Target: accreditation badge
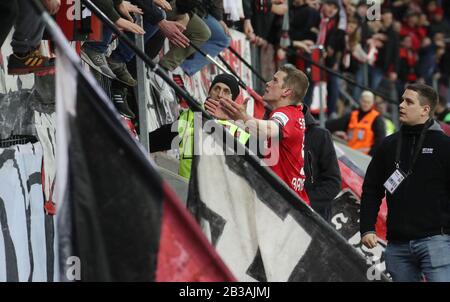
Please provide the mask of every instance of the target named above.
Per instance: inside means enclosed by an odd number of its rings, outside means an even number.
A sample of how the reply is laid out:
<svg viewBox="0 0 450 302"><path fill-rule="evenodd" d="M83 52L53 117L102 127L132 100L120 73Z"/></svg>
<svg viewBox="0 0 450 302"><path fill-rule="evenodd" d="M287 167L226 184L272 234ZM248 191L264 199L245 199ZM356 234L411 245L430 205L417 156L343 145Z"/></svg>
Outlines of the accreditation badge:
<svg viewBox="0 0 450 302"><path fill-rule="evenodd" d="M363 130L358 130L357 135L357 139L359 140L363 140L364 138L365 131Z"/></svg>
<svg viewBox="0 0 450 302"><path fill-rule="evenodd" d="M406 174L399 169L396 169L393 173L387 180L384 184L384 186L389 193L392 194L393 194L398 187L404 180L406 178Z"/></svg>

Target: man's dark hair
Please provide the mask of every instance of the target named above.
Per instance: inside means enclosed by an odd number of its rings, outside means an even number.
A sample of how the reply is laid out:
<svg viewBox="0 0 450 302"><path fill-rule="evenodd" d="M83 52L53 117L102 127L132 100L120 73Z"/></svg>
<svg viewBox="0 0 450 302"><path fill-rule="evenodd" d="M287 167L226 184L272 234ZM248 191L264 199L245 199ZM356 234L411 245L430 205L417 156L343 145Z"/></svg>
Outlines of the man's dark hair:
<svg viewBox="0 0 450 302"><path fill-rule="evenodd" d="M441 105L440 106L445 108L449 105L447 105L447 100L446 96L442 95L439 96L439 101L437 102Z"/></svg>
<svg viewBox="0 0 450 302"><path fill-rule="evenodd" d="M322 3L329 5L333 5L338 9L340 8L339 4L337 0L326 0Z"/></svg>
<svg viewBox="0 0 450 302"><path fill-rule="evenodd" d="M430 86L424 84L418 83L415 83L407 85L405 89L414 91L418 93L419 97L419 101L421 106L428 105L430 106L430 115L431 117L434 112L438 101L438 95L436 91Z"/></svg>
<svg viewBox="0 0 450 302"><path fill-rule="evenodd" d="M393 14L393 13L392 9L388 7L383 7L385 8L382 8L381 12L382 16L384 14L389 14L387 13Z"/></svg>

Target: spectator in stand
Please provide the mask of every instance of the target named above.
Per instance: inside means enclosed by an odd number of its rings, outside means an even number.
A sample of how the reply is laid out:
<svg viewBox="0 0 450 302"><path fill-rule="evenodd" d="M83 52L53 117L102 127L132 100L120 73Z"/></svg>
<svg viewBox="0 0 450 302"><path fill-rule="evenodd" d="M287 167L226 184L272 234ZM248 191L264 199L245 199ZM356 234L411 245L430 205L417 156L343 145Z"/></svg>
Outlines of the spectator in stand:
<svg viewBox="0 0 450 302"><path fill-rule="evenodd" d="M365 91L361 94L360 101L360 108L349 113L340 118L333 120L326 121L326 128L340 137L348 142L348 146L353 149L358 150L368 155L373 156L384 138L386 134L384 121L382 116L380 114L374 107L374 101L375 101L373 93L369 91Z"/></svg>
<svg viewBox="0 0 450 302"><path fill-rule="evenodd" d="M6 3L5 1L1 1L0 4L0 49L15 22L15 21L18 14L18 9L17 0L13 0Z"/></svg>
<svg viewBox="0 0 450 302"><path fill-rule="evenodd" d="M250 41L257 44L257 46L263 46L267 45L273 24L277 15L283 15L287 10L287 5L285 4L285 0L243 0L244 16L244 32Z"/></svg>
<svg viewBox="0 0 450 302"><path fill-rule="evenodd" d="M410 0L393 0L395 1L391 1L390 5L394 15L394 18L397 20L402 20L406 12L407 12Z"/></svg>
<svg viewBox="0 0 450 302"><path fill-rule="evenodd" d="M163 0L147 1L149 0L131 0L131 2L141 6L143 10L143 24L145 32L144 39L144 43L146 43L160 30L164 36L168 38L170 42L179 47L183 48L189 46L189 40L182 32L186 30L186 27L182 24L178 22L166 20L166 11L168 12L172 10L171 6L167 1ZM107 60L108 61L108 65L117 78L117 80L128 86L134 86L138 83L129 72L126 66L126 64L134 58L135 54L132 50L127 47L123 42L119 41L118 46ZM132 39L134 38L131 34L129 37Z"/></svg>
<svg viewBox="0 0 450 302"><path fill-rule="evenodd" d="M189 38L190 42L200 48L205 42L209 40L211 36L211 32L208 26L196 12L198 10L202 10L203 4L201 0L172 0L170 3L174 9L168 13L168 20L180 21L186 25L185 35ZM164 56L160 62L159 65L168 71L172 71L179 66L190 56L195 53L195 49L191 47L182 48L172 45L169 50ZM181 86L182 85L181 78L177 76L177 80Z"/></svg>
<svg viewBox="0 0 450 302"><path fill-rule="evenodd" d="M318 30L320 22L320 14L318 10L309 5L306 0L294 0L291 5L289 9L289 18L290 20L289 35L292 42L297 41L312 41L310 42L316 41L317 37Z"/></svg>
<svg viewBox="0 0 450 302"><path fill-rule="evenodd" d="M413 38L409 35L400 37L399 61L398 76L398 92L399 94L403 91L406 84L414 82L417 80L417 73L416 67L418 59L418 54L414 51L412 46L413 42L412 43Z"/></svg>
<svg viewBox="0 0 450 302"><path fill-rule="evenodd" d="M320 22L320 14L319 12L320 6L314 6L317 1L313 2L306 0L294 0L289 9L289 34L291 45L288 52L288 61L304 72L310 67L310 64L301 58L302 55L308 57L311 52L311 48L317 39L318 30ZM305 104L310 105L312 100L312 89L309 89L305 98Z"/></svg>
<svg viewBox="0 0 450 302"><path fill-rule="evenodd" d="M356 82L361 85L364 84L364 69L362 64L366 64L373 65L375 60L377 40L372 39L368 40L369 50L367 54L361 43L361 28L357 19L352 17L348 21L346 35L346 51L343 57L342 66L343 70L354 75ZM352 95L354 99L359 99L362 90L358 87L354 87Z"/></svg>
<svg viewBox="0 0 450 302"><path fill-rule="evenodd" d="M339 72L340 63L345 50L345 31L340 29L339 28L339 12L340 6L338 0L325 0L321 10L321 22L319 26L319 32L317 42L318 45L323 45L326 53L325 60L325 66L337 72ZM327 103L327 112L329 116L334 114L335 108L339 95L338 78L334 75L328 73L327 96L328 96Z"/></svg>
<svg viewBox="0 0 450 302"><path fill-rule="evenodd" d="M243 28L247 38L258 47L253 53L253 61L258 63L253 66L265 78L272 76L277 62L283 60L285 53L281 50L277 53L274 48L279 44L282 32L280 24L282 20L281 16L288 11L287 0L243 0L244 20L244 24ZM263 90L261 83L257 82L255 89L259 90ZM277 58L273 60L275 52L277 54Z"/></svg>
<svg viewBox="0 0 450 302"><path fill-rule="evenodd" d="M356 12L355 17L359 22L361 27L361 45L365 48L366 43L368 39L370 39L372 35L367 18L367 14L368 8L367 2L363 0L360 0L356 8Z"/></svg>
<svg viewBox="0 0 450 302"><path fill-rule="evenodd" d="M389 10L383 10L381 18L381 30L371 38L379 40L382 44L382 46L378 48L378 54L374 65L371 69L371 88L377 90L384 76L385 77L395 85L397 78L397 72L399 61L399 49L398 36L393 27L393 13Z"/></svg>
<svg viewBox="0 0 450 302"><path fill-rule="evenodd" d="M444 33L444 34L446 38L450 38L450 25L448 21L444 19L444 11L441 7L437 7L434 11L432 11L430 18L431 21L429 27L430 36L433 36L435 33L440 32Z"/></svg>
<svg viewBox="0 0 450 302"><path fill-rule="evenodd" d="M135 24L133 19L130 13L136 13L141 14L143 13L141 9L127 1L117 0L112 1L102 0L95 1L95 3L119 29L123 29L132 33L142 35L146 32L139 25ZM113 32L107 26L103 26L102 41L96 42L86 42L82 45L81 52L81 58L91 67L98 72L110 78L117 78L109 66L105 55L112 40L113 36ZM135 81L129 86L135 86Z"/></svg>
<svg viewBox="0 0 450 302"><path fill-rule="evenodd" d="M202 10L197 9L197 12L202 18L208 27L211 33L211 37L201 46L201 49L212 57L216 57L219 53L230 45L230 34L229 29L223 18L224 13L223 4L223 0L212 0L210 1L202 0L203 6ZM209 62L204 56L197 52L192 57L184 61L181 67L187 75L191 76L208 64Z"/></svg>
<svg viewBox="0 0 450 302"><path fill-rule="evenodd" d="M445 38L443 33L439 32L435 32L432 40L428 37L426 37L423 43L423 47L419 51L419 60L417 68L418 78L419 76L420 81L424 82L428 85L432 85L434 78L435 74L438 70L438 64L442 57L445 51Z"/></svg>
<svg viewBox="0 0 450 302"><path fill-rule="evenodd" d="M305 61L297 56L297 54L303 54L310 53L310 47L314 45L314 43L317 39L317 35L320 22L320 14L318 10L307 4L307 0L294 0L289 10L289 18L290 22L289 29L289 35L292 45L291 49L294 56L288 59L299 69L305 72Z"/></svg>
<svg viewBox="0 0 450 302"><path fill-rule="evenodd" d="M447 21L450 22L450 2L448 1L442 1L442 7L444 10L444 16Z"/></svg>
<svg viewBox="0 0 450 302"><path fill-rule="evenodd" d="M18 14L14 24L15 30L12 39L11 45L13 52L8 59L8 73L11 75L16 75L41 72L47 72L54 69L54 59L42 55L39 49L42 38L44 33L45 25L31 4L29 0L17 0L18 10ZM41 2L50 14L53 15L57 13L60 7L60 0L42 0ZM10 26L7 30L9 34ZM14 7L15 1L11 6Z"/></svg>
<svg viewBox="0 0 450 302"><path fill-rule="evenodd" d="M423 39L427 36L427 31L425 27L421 26L419 21L420 13L416 11L408 11L404 19L405 20L401 27L400 34L402 36L409 36L411 39L411 49L416 52L418 51L422 44Z"/></svg>

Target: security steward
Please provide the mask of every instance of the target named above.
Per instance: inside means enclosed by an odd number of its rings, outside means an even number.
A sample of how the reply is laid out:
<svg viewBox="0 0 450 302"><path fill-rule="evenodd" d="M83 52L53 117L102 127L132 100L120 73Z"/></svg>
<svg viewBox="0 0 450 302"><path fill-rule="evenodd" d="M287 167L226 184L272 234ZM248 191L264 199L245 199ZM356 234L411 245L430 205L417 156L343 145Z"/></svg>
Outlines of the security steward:
<svg viewBox="0 0 450 302"><path fill-rule="evenodd" d="M360 108L351 112L338 119L327 121L326 128L333 133L347 141L348 146L353 149L360 151L371 156L373 156L378 146L380 145L386 134L384 121L382 116L374 107L375 98L372 92L368 91L364 91L360 98Z"/></svg>
<svg viewBox="0 0 450 302"><path fill-rule="evenodd" d="M385 253L386 267L394 281L410 282L426 280L450 282L450 137L445 135L437 122L432 119L437 102L437 93L432 87L422 84L416 83L406 86L399 109L399 117L402 124L400 131L384 139L368 167L363 186L360 214L360 230L363 244L368 248L374 248L378 241L375 231L377 217L382 198L386 196L388 210L387 225L387 237L388 243Z"/></svg>

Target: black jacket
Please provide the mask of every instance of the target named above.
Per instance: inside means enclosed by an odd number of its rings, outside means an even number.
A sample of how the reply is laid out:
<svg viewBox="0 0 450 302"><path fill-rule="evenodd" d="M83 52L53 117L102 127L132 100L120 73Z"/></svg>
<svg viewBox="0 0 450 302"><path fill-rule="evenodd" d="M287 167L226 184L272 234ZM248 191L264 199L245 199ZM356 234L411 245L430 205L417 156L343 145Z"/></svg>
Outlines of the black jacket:
<svg viewBox="0 0 450 302"><path fill-rule="evenodd" d="M270 34L274 33L272 31L274 24L278 18L280 17L271 12L272 4L272 0L243 0L243 8L245 19L250 19L255 33L257 35L268 41L274 37Z"/></svg>
<svg viewBox="0 0 450 302"><path fill-rule="evenodd" d="M299 40L299 41L308 39L313 41L317 41L317 33L310 29L315 28L318 30L320 23L320 14L318 11L306 4L299 6L291 6L289 10L289 19L290 23L289 30L289 36L292 41Z"/></svg>
<svg viewBox="0 0 450 302"><path fill-rule="evenodd" d="M401 132L402 138L402 146L400 158L400 167L402 171L408 171L410 167L410 162L419 137L424 125L409 126L403 126L401 131L385 138L382 144L370 163L364 180L360 216L360 228L361 234L374 231L379 208L382 199L386 194L388 210L387 225L387 240L405 242L411 240L418 239L442 233L441 227L446 233L450 233L450 137L445 135L438 124L434 122L428 129L420 152L411 174L399 186L393 194L386 192L383 185L396 169L394 165L396 146Z"/></svg>
<svg viewBox="0 0 450 302"><path fill-rule="evenodd" d="M306 191L311 203L311 207L326 220L329 221L330 217L331 202L341 190L341 177L336 154L330 133L327 129L322 128L310 113L309 108L305 105L303 111L305 118L306 128L304 149L304 153L305 165L304 163L306 177L305 186Z"/></svg>
<svg viewBox="0 0 450 302"><path fill-rule="evenodd" d="M378 49L378 55L376 60L375 65L380 68L386 73L390 71L396 72L399 67L399 37L398 33L394 29L392 25L387 29L383 29L379 32L387 36L387 41L384 42L382 47Z"/></svg>

